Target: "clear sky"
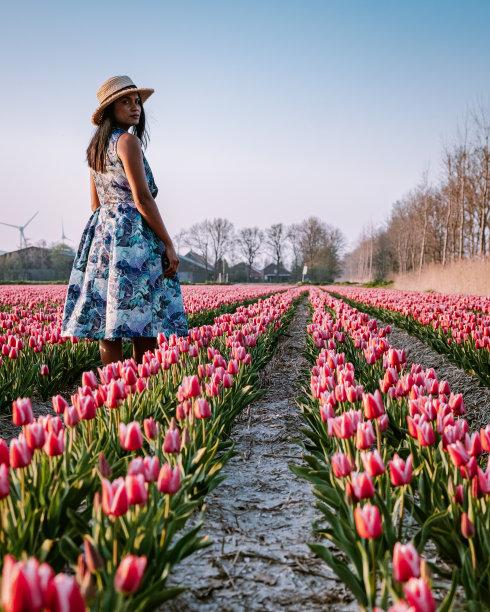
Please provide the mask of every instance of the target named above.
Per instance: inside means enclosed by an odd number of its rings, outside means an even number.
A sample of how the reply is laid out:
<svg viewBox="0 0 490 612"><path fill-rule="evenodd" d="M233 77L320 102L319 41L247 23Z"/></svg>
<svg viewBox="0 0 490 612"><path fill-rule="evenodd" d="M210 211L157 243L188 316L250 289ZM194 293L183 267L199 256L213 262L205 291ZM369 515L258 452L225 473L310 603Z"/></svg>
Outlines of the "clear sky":
<svg viewBox="0 0 490 612"><path fill-rule="evenodd" d="M64 2L20 0L2 6L0 114L2 118L0 221L23 225L36 210L42 211L25 231L32 244L60 240L62 219L75 249L91 212L85 151L93 130L89 117L97 106L96 91L106 77L127 73L137 85L155 88L155 94L145 103L151 138L146 154L160 190L156 200L171 234L201 220L225 215L238 227L298 222L313 214L340 228L352 244L365 224L382 222L394 201L416 185L427 166L435 177L443 141L450 138L469 105L489 95L490 37L490 2L483 0L164 0ZM0 225L0 251L18 248L18 230Z"/></svg>

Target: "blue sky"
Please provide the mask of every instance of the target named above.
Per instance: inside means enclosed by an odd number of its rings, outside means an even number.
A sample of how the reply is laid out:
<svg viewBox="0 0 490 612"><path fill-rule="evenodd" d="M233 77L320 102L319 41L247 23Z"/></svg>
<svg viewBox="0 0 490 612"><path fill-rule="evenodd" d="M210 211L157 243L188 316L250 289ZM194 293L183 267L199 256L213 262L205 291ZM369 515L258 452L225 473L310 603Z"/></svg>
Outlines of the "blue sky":
<svg viewBox="0 0 490 612"><path fill-rule="evenodd" d="M340 228L352 244L366 223L382 223L394 201L415 186L427 166L435 180L439 169L439 155L444 141L453 139L458 121L478 98L488 99L490 2L485 1L351 0L176 1L52 2L11 3L2 10L3 37L0 41L2 94L0 104L2 120L0 220L20 225L39 209L41 213L25 231L31 242L60 240L62 216L66 232L75 248L91 212L85 151L93 130L89 119L97 105L96 90L107 77L126 73L140 86L154 87L155 93L146 104L151 140L146 153L160 190L156 200L171 234L207 217L227 216L237 227L297 222L313 214ZM0 251L17 248L18 231L0 225Z"/></svg>

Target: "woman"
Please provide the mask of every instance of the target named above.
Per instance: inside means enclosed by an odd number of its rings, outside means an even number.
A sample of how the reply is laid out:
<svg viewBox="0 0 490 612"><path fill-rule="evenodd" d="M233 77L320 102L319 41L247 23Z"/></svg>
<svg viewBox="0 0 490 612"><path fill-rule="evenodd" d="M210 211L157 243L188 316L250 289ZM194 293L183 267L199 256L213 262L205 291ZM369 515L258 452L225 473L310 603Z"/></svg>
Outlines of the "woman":
<svg viewBox="0 0 490 612"><path fill-rule="evenodd" d="M147 142L143 103L155 90L138 88L128 76L115 76L104 82L96 93L100 104L92 116L92 122L97 128L87 150L87 160L90 167L90 188L93 213L83 233L71 275L63 314L62 335L99 339L101 357L103 365L122 359L122 338L132 339L135 360L141 362L144 352L155 349L157 333L187 335L188 330L178 277L176 273L179 261L154 199L158 192L150 167L142 152Z"/></svg>

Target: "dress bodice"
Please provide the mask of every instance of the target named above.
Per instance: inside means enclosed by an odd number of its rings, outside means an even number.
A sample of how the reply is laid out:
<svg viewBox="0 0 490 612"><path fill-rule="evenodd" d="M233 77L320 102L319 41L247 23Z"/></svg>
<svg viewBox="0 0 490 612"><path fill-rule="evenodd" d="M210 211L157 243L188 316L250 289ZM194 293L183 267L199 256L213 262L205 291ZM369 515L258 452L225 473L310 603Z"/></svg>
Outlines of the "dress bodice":
<svg viewBox="0 0 490 612"><path fill-rule="evenodd" d="M106 154L106 173L100 173L91 169L92 174L101 206L105 206L112 207L122 203L129 203L134 207L134 200L129 183L122 162L117 154L116 146L118 139L126 131L120 128L114 128L110 137ZM158 190L150 167L144 155L143 160L146 178L150 192L152 197L156 197Z"/></svg>

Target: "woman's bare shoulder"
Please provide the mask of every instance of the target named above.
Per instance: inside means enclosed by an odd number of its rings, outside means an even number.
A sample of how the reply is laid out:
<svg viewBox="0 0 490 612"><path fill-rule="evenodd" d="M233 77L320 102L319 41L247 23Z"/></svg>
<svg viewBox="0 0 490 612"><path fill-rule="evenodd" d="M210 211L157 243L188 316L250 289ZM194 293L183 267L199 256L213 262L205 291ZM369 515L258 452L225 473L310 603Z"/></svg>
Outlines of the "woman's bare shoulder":
<svg viewBox="0 0 490 612"><path fill-rule="evenodd" d="M140 154L142 150L141 147L141 143L139 139L136 135L125 132L118 138L116 147L118 155L125 155Z"/></svg>

